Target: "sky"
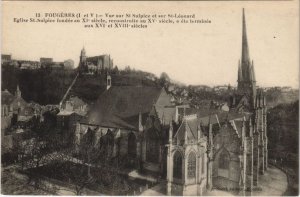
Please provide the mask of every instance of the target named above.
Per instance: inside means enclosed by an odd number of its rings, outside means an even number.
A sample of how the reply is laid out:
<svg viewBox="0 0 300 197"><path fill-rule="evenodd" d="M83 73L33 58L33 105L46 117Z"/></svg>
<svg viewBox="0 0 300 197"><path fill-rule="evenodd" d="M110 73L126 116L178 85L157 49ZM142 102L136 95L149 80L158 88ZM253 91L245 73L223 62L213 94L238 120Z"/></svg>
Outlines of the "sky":
<svg viewBox="0 0 300 197"><path fill-rule="evenodd" d="M298 1L250 1L246 2L238 1L226 2L222 1L210 2L206 1L190 2L125 2L121 1L115 2L78 2L44 2L2 2L2 31L1 54L11 54L14 59L39 60L40 57L51 57L56 61L62 61L68 59L73 59L77 67L79 60L80 50L85 47L87 56L94 56L104 54L110 54L116 66L123 68L128 65L133 68L154 73L159 76L161 72L166 72L173 79L190 85L218 85L227 84L236 85L238 62L241 57L242 21L242 8L245 8L248 41L250 57L254 62L257 84L264 87L277 86L291 86L298 89L299 81L299 9ZM31 17L37 12L43 13L54 12L106 13L121 14L127 13L144 14L195 14L198 19L209 19L211 24L178 24L174 25L158 24L151 25L146 29L88 29L79 24L58 24L14 23L12 18Z"/></svg>

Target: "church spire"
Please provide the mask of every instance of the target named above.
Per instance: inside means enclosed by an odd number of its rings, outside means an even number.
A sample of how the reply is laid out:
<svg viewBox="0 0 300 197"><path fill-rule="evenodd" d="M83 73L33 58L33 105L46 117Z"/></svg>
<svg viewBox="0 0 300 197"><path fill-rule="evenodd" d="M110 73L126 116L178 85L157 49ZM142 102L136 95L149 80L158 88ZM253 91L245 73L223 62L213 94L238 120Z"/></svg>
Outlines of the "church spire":
<svg viewBox="0 0 300 197"><path fill-rule="evenodd" d="M250 63L250 59L249 52L247 36L246 27L246 23L244 9L243 7L243 11L242 18L243 16L242 29L243 29L242 32L242 65L246 63Z"/></svg>
<svg viewBox="0 0 300 197"><path fill-rule="evenodd" d="M241 81L243 81L242 71L240 62L239 60L238 71L238 82Z"/></svg>

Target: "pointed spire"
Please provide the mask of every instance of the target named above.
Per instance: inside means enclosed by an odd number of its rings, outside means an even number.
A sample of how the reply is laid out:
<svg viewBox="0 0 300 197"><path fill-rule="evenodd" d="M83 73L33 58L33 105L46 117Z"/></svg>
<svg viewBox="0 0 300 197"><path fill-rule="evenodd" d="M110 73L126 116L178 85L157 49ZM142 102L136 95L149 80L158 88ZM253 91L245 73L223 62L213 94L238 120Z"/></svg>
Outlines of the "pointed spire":
<svg viewBox="0 0 300 197"><path fill-rule="evenodd" d="M240 60L239 59L238 72L238 81L243 81L243 77L242 72Z"/></svg>
<svg viewBox="0 0 300 197"><path fill-rule="evenodd" d="M84 56L85 56L86 52L84 45L81 51L81 55Z"/></svg>
<svg viewBox="0 0 300 197"><path fill-rule="evenodd" d="M247 36L246 27L246 23L244 9L243 7L243 25L242 29L243 27L242 38L242 64L245 63L249 63L250 61L249 51L248 46Z"/></svg>

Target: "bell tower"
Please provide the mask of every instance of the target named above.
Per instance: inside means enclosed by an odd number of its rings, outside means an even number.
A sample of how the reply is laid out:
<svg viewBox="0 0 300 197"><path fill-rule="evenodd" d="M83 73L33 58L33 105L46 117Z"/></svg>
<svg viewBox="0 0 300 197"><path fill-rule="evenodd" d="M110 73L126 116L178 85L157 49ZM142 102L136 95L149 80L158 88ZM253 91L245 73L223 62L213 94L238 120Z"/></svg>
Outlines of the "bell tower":
<svg viewBox="0 0 300 197"><path fill-rule="evenodd" d="M84 46L81 51L80 58L80 63L82 63L86 61L86 52Z"/></svg>

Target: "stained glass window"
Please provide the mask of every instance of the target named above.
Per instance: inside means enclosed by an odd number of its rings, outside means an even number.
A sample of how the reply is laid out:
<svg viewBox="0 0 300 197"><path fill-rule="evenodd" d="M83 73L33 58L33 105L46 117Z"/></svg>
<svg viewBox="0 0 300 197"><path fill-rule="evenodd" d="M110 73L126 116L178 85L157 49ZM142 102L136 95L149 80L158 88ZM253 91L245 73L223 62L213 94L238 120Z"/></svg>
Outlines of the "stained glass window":
<svg viewBox="0 0 300 197"><path fill-rule="evenodd" d="M182 159L181 155L178 151L174 154L173 161L173 177L179 179L183 178L182 177Z"/></svg>

